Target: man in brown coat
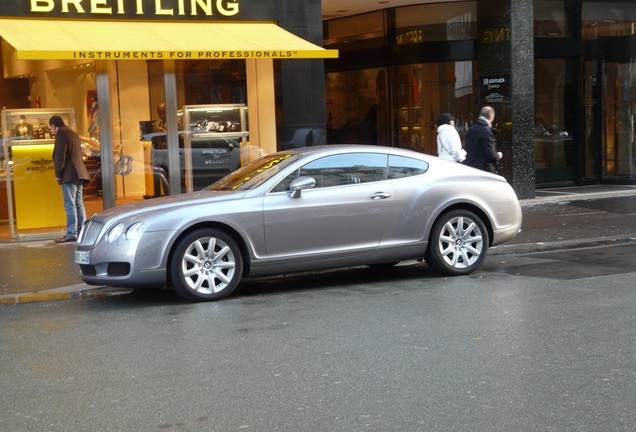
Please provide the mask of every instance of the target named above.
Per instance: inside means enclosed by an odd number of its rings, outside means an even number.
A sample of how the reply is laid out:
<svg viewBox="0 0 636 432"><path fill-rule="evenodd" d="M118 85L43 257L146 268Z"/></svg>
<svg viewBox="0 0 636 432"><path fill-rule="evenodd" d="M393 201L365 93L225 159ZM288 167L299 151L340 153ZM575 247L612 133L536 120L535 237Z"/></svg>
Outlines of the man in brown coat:
<svg viewBox="0 0 636 432"><path fill-rule="evenodd" d="M91 180L83 161L81 141L77 133L68 127L60 116L52 116L49 121L52 134L55 134L55 139L53 155L56 181L62 186L64 205L66 216L66 233L64 237L54 240L58 243L73 242L77 240L77 236L86 218L86 213L83 201L83 183Z"/></svg>

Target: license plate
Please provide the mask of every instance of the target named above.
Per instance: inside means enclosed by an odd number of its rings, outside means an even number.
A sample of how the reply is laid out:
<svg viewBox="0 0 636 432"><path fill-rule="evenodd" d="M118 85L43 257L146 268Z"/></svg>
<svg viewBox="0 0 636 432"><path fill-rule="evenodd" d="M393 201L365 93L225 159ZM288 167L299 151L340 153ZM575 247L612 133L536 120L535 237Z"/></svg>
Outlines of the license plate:
<svg viewBox="0 0 636 432"><path fill-rule="evenodd" d="M80 264L89 264L89 252L87 251L75 251L75 263Z"/></svg>

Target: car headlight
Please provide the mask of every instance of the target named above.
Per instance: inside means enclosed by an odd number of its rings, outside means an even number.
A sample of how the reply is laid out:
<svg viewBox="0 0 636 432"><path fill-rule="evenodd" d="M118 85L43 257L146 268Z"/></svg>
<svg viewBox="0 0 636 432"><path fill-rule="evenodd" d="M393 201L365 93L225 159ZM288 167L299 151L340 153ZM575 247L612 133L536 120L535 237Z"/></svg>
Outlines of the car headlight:
<svg viewBox="0 0 636 432"><path fill-rule="evenodd" d="M118 223L110 229L106 237L108 242L113 243L118 239L123 232L125 227L123 223Z"/></svg>
<svg viewBox="0 0 636 432"><path fill-rule="evenodd" d="M136 222L126 229L126 237L128 240L132 240L137 238L141 236L145 229L145 226L143 222Z"/></svg>

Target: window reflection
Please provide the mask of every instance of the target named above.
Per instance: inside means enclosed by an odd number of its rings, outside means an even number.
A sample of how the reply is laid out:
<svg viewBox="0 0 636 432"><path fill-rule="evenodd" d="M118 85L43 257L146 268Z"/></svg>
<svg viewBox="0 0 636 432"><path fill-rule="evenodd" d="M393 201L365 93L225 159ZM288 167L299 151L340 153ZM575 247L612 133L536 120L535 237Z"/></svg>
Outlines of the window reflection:
<svg viewBox="0 0 636 432"><path fill-rule="evenodd" d="M625 36L635 34L636 30L634 23L636 22L636 5L632 3L614 2L584 2L583 5L582 31L584 40L593 39L604 36Z"/></svg>
<svg viewBox="0 0 636 432"><path fill-rule="evenodd" d="M535 37L547 38L568 37L572 37L569 19L571 10L566 7L565 1L561 0L539 0L534 2L534 31Z"/></svg>
<svg viewBox="0 0 636 432"><path fill-rule="evenodd" d="M574 128L573 105L575 98L573 94L575 90L573 68L571 63L563 59L536 59L535 64L535 122L534 126L535 146L535 166L537 183L551 183L571 180L574 176L575 154L573 135Z"/></svg>

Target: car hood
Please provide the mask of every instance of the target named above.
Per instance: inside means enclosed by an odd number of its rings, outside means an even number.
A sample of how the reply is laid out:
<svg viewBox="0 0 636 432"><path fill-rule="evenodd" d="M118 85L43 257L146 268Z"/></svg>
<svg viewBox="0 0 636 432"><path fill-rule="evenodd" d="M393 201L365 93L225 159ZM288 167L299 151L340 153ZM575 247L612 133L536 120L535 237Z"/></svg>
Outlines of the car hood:
<svg viewBox="0 0 636 432"><path fill-rule="evenodd" d="M200 204L209 204L217 202L224 202L237 200L243 197L245 193L238 193L230 191L201 191L171 196L159 197L107 209L100 212L93 216L94 217L107 219L127 217L132 217L151 212L153 213L172 210L183 207L191 207Z"/></svg>

